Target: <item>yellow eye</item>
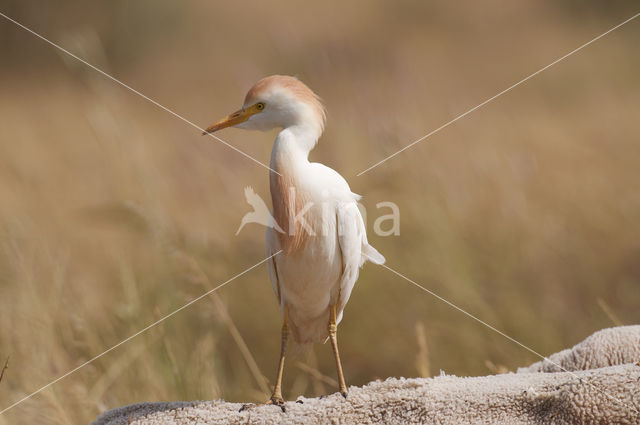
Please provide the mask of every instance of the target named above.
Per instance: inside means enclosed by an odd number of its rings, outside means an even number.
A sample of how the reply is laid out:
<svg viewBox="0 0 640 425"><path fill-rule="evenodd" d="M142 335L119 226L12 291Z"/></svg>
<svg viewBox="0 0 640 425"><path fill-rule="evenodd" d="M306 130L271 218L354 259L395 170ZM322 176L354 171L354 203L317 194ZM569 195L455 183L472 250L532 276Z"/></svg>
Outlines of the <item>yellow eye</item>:
<svg viewBox="0 0 640 425"><path fill-rule="evenodd" d="M256 104L256 108L259 110L263 110L265 106L266 105L262 102L260 102Z"/></svg>

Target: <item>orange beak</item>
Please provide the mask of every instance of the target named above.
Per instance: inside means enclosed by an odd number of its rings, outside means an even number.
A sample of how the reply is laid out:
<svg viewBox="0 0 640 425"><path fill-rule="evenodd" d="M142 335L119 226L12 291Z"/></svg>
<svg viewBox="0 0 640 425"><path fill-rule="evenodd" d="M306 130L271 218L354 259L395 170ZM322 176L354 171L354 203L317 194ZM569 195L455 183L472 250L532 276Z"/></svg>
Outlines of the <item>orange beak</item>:
<svg viewBox="0 0 640 425"><path fill-rule="evenodd" d="M241 109L223 118L207 128L203 133L203 135L209 134L219 130L239 124L248 120L252 114L249 110Z"/></svg>

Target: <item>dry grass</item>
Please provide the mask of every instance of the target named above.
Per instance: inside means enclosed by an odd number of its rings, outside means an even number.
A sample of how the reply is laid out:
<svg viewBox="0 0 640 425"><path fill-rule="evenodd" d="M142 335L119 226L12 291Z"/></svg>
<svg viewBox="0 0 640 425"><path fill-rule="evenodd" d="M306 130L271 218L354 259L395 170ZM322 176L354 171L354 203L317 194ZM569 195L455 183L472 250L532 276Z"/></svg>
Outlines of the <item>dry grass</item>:
<svg viewBox="0 0 640 425"><path fill-rule="evenodd" d="M9 358L7 358L1 370L0 371L0 383L1 383L4 376L5 372L8 368L9 360Z"/></svg>
<svg viewBox="0 0 640 425"><path fill-rule="evenodd" d="M636 12L634 2L594 2L577 8L497 1L464 7L430 2L350 2L341 6L276 2L251 4L251 12L231 4L192 3L181 10L170 2L103 3L80 7L71 1L56 11L14 2L5 10L203 127L238 106L248 85L261 76L273 73L297 74L323 97L330 111L327 132L312 157L339 170L364 197L372 226L377 201L396 201L402 212L401 237L370 237L390 265L543 354L574 344L598 328L639 321L640 189L638 117L640 113L639 21L632 23L370 173L356 178L356 173ZM194 129L57 53L30 35L2 21L0 32L8 41L0 73L0 356L11 356L12 367L0 384L0 410L263 258L263 228L248 225L237 238L233 234L246 210L242 188L249 184L268 200L267 172L227 148L202 137ZM264 267L243 277L1 416L0 424L87 423L104 409L139 401L207 399L261 400L274 373L279 348L280 318ZM523 350L383 270L369 265L364 269L340 329L341 350L348 383L361 384L378 377L420 375L442 370L460 375L486 374L487 366L512 368L536 360ZM329 347L319 345L301 370L292 357L285 372L285 396L311 395L330 390L335 371ZM220 136L266 163L274 135L228 130Z"/></svg>

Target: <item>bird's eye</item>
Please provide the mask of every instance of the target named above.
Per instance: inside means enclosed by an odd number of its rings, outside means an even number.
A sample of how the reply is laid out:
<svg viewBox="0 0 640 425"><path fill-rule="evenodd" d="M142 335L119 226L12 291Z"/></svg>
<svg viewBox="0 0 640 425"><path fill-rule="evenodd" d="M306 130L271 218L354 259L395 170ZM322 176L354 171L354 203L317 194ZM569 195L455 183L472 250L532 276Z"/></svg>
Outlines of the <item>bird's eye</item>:
<svg viewBox="0 0 640 425"><path fill-rule="evenodd" d="M262 102L260 102L256 104L256 108L259 110L263 110L265 106L266 105Z"/></svg>

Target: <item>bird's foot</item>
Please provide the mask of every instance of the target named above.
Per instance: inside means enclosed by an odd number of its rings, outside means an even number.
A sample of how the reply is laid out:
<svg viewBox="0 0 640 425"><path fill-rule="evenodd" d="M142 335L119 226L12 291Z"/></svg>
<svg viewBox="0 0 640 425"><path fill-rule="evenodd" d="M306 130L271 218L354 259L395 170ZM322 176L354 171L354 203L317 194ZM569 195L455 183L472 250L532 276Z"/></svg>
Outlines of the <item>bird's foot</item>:
<svg viewBox="0 0 640 425"><path fill-rule="evenodd" d="M281 397L276 396L272 396L269 400L264 403L254 404L245 404L240 408L239 412L247 411L258 406L271 405L279 406L282 412L286 412L285 404L285 400Z"/></svg>
<svg viewBox="0 0 640 425"><path fill-rule="evenodd" d="M282 412L286 412L285 404L285 400L281 397L272 396L269 401L268 400L265 404L269 405L273 405L277 406L281 408Z"/></svg>
<svg viewBox="0 0 640 425"><path fill-rule="evenodd" d="M346 399L347 399L348 393L346 390L340 390L339 393L340 394ZM322 400L323 399L333 395L334 393L332 394L320 395L319 398L320 399Z"/></svg>

